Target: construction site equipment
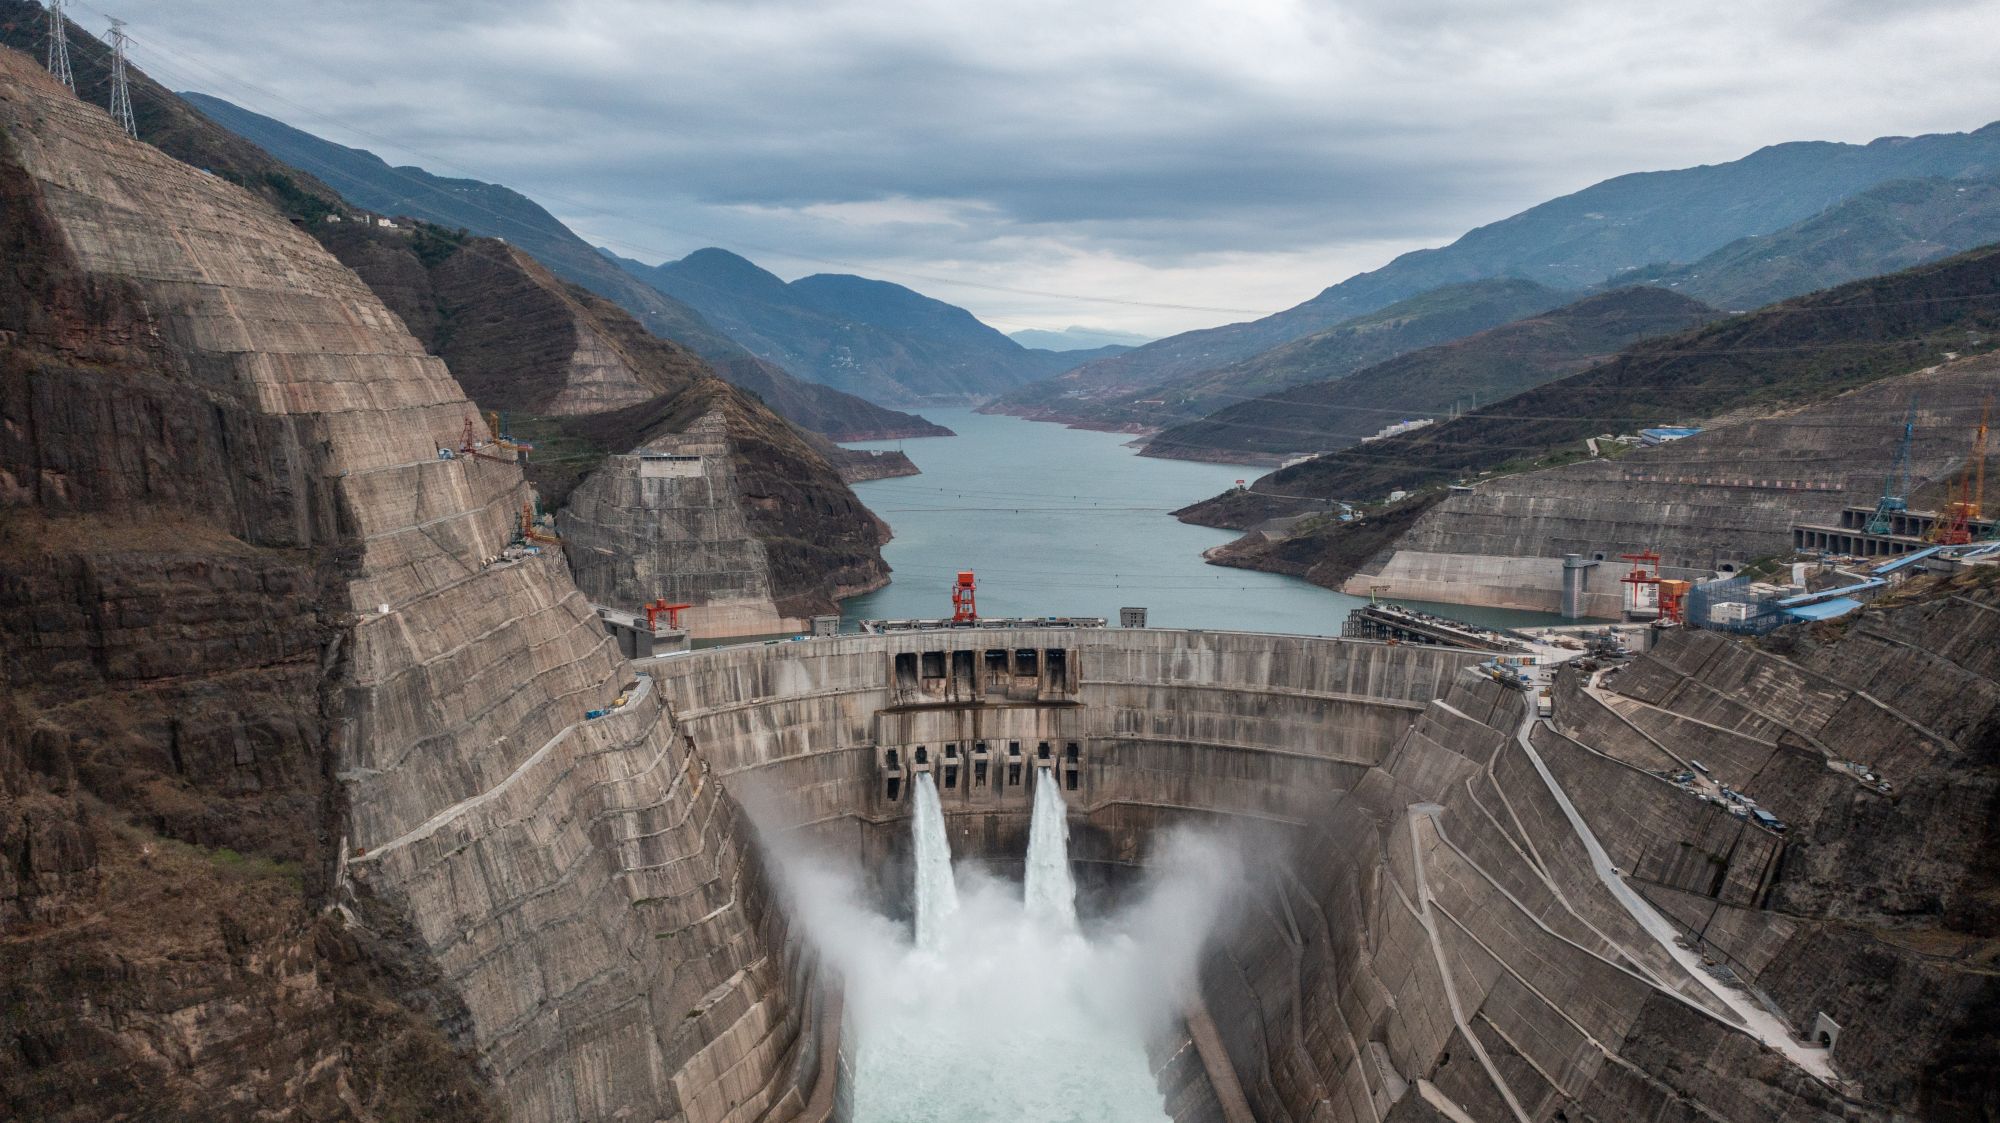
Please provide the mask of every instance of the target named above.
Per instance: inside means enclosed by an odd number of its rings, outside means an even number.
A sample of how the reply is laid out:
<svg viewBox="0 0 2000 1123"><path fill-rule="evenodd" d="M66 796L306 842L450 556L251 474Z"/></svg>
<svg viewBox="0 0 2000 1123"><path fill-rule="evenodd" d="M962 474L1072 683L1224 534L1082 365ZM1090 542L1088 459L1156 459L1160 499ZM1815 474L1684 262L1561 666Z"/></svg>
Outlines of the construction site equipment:
<svg viewBox="0 0 2000 1123"><path fill-rule="evenodd" d="M1624 586L1623 609L1626 616L1633 619L1657 619L1661 617L1660 579L1657 572L1662 557L1652 550L1638 553L1620 555L1621 560L1631 563L1632 568L1619 582Z"/></svg>
<svg viewBox="0 0 2000 1123"><path fill-rule="evenodd" d="M515 446L494 444L508 451L508 455L499 455L483 450L488 443L476 436L474 415L467 414L457 455L506 464L515 464L524 462ZM440 459L450 459L454 457L444 456L442 448ZM522 536L530 537L525 528ZM551 541L556 540L551 536L544 540ZM488 414L489 419L498 415Z"/></svg>
<svg viewBox="0 0 2000 1123"><path fill-rule="evenodd" d="M1775 598L1754 586L1747 576L1741 575L1727 579L1699 584L1689 590L1683 611L1684 623L1697 628L1749 635L1765 634L1781 625L1785 619L1775 604Z"/></svg>
<svg viewBox="0 0 2000 1123"><path fill-rule="evenodd" d="M559 536L538 524L534 504L531 499L522 504L520 520L520 535L525 542L534 543L556 544L560 542Z"/></svg>
<svg viewBox="0 0 2000 1123"><path fill-rule="evenodd" d="M1684 621L1684 607L1687 595L1692 585L1691 581L1672 579L1661 579L1659 584L1660 620L1667 623L1679 624Z"/></svg>
<svg viewBox="0 0 2000 1123"><path fill-rule="evenodd" d="M664 615L667 619L667 627L677 630L681 628L681 613L693 607L691 603L669 603L662 597L643 606L645 612L648 631L658 631L658 619Z"/></svg>
<svg viewBox="0 0 2000 1123"><path fill-rule="evenodd" d="M1972 542L1973 524L1982 518L1984 480L1991 401L1983 406L1980 420L1976 428L1970 457L1964 469L1956 479L1948 483L1948 500L1941 509L1926 540L1941 545L1963 545Z"/></svg>
<svg viewBox="0 0 2000 1123"><path fill-rule="evenodd" d="M1865 527L1870 534L1886 535L1893 532L1893 515L1906 510L1911 480L1911 458L1916 400L1913 396L1908 407L1902 436L1884 484L1884 488L1875 513Z"/></svg>
<svg viewBox="0 0 2000 1123"><path fill-rule="evenodd" d="M955 624L978 622L975 597L975 576L973 571L959 571L952 593L953 616L951 621Z"/></svg>

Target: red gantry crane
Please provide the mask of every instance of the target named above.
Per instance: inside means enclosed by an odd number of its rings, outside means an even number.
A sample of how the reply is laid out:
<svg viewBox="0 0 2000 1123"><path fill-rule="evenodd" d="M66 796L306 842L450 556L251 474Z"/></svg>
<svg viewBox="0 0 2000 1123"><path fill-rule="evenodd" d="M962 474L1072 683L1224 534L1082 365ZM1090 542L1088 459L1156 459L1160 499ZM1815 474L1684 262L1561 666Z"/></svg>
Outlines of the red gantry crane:
<svg viewBox="0 0 2000 1123"><path fill-rule="evenodd" d="M681 613L693 607L691 603L669 603L662 597L643 606L649 631L657 631L659 617L663 615L667 617L668 627L674 629L681 628Z"/></svg>
<svg viewBox="0 0 2000 1123"><path fill-rule="evenodd" d="M953 615L952 620L954 624L978 622L975 599L975 576L973 571L959 571L952 593Z"/></svg>
<svg viewBox="0 0 2000 1123"><path fill-rule="evenodd" d="M1625 613L1635 619L1652 618L1662 623L1679 624L1683 622L1685 598L1690 582L1662 578L1658 575L1662 556L1651 550L1640 553L1619 555L1622 560L1632 563L1632 569L1620 582L1627 587L1624 598Z"/></svg>

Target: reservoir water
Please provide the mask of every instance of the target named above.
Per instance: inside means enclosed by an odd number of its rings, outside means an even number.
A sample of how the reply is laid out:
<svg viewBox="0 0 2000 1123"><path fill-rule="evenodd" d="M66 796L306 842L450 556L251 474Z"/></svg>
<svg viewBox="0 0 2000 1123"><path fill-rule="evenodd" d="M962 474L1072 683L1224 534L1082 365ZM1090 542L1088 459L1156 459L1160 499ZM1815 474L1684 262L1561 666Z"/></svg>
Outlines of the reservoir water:
<svg viewBox="0 0 2000 1123"><path fill-rule="evenodd" d="M956 431L956 437L857 443L849 447L903 450L922 471L920 476L858 483L853 489L895 532L883 554L894 572L890 586L843 603L845 619L949 617L949 590L959 569L976 571L978 607L983 616L1096 616L1115 623L1120 606L1145 606L1153 626L1228 629L1335 635L1357 598L1286 576L1207 565L1201 552L1237 537L1235 532L1182 524L1170 512L1260 475L1260 469L1141 457L1128 444L1130 435L1087 431L962 409L926 409L925 416ZM1555 616L1459 606L1418 606L1492 627L1557 622Z"/></svg>

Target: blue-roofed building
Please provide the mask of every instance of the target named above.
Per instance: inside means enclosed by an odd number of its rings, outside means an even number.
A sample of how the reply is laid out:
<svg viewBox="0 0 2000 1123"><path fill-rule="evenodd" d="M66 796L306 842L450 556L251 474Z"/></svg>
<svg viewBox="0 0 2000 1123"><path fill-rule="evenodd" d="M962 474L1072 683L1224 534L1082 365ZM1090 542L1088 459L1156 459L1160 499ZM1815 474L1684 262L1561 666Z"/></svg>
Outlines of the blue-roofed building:
<svg viewBox="0 0 2000 1123"><path fill-rule="evenodd" d="M1643 445L1650 447L1693 436L1702 431L1699 427L1657 427L1638 430Z"/></svg>
<svg viewBox="0 0 2000 1123"><path fill-rule="evenodd" d="M1792 620L1818 621L1835 619L1846 615L1860 608L1863 602L1849 597L1839 597L1810 604L1782 609L1784 615Z"/></svg>

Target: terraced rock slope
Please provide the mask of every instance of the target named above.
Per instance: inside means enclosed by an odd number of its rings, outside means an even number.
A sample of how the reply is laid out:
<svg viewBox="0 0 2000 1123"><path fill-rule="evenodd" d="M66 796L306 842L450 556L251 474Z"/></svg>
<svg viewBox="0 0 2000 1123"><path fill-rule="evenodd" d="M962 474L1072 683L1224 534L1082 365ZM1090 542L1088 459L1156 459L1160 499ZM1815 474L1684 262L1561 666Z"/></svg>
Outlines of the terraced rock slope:
<svg viewBox="0 0 2000 1123"><path fill-rule="evenodd" d="M8 521L4 803L6 955L0 978L14 1019L1 1059L12 1114L95 1120L114 1112L248 1120L300 1106L328 1117L403 1115L564 1119L750 1114L788 1094L798 1015L732 806L680 743L657 695L641 689L613 719L583 723L632 679L556 554L493 565L529 492L516 466L438 455L473 408L448 373L354 275L253 196L130 140L23 56L0 50L0 180L5 186L6 425L0 427Z"/></svg>

